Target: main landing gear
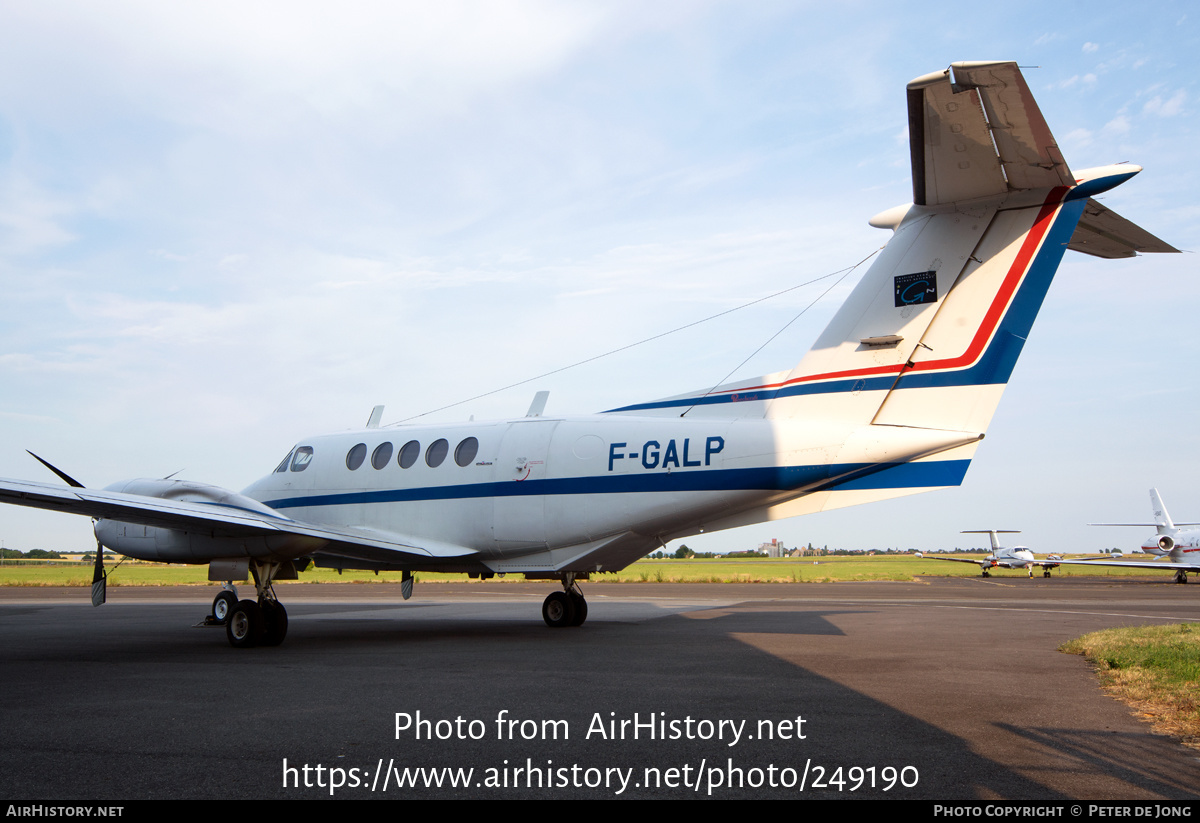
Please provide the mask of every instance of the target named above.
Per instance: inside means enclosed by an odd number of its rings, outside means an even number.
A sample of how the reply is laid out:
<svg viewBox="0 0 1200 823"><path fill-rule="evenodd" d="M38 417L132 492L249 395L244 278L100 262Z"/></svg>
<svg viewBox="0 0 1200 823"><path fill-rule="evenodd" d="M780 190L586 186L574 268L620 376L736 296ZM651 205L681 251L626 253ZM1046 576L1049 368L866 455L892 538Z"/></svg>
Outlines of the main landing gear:
<svg viewBox="0 0 1200 823"><path fill-rule="evenodd" d="M1175 574L1175 578L1174 582L1180 584L1187 584L1187 572L1184 570L1177 570Z"/></svg>
<svg viewBox="0 0 1200 823"><path fill-rule="evenodd" d="M544 601L542 609L542 616L547 625L552 628L557 628L582 625L587 618L588 610L586 601L573 574L568 574L561 580L564 591L551 593Z"/></svg>
<svg viewBox="0 0 1200 823"><path fill-rule="evenodd" d="M273 590L272 581L280 567L280 563L251 560L250 566L257 592L257 601L248 599L237 601L235 593L225 590L218 594L213 604L213 617L218 620L224 619L228 642L235 648L249 648L255 646L277 646L283 641L287 633L288 621L286 609L278 601Z"/></svg>

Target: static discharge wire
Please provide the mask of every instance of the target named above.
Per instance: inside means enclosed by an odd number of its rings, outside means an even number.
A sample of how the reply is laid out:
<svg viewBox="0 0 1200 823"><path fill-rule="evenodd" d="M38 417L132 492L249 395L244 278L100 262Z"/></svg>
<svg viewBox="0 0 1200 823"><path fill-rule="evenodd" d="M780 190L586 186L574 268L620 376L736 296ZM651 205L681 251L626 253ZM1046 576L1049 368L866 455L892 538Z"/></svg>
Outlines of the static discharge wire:
<svg viewBox="0 0 1200 823"><path fill-rule="evenodd" d="M541 374L385 425L384 428L400 425L422 417L459 406L575 368L694 327L833 277L838 277L830 286L736 367L730 374L740 368L833 289L846 277L881 250L877 249L865 258L849 267L837 270L740 305L683 325Z"/></svg>
<svg viewBox="0 0 1200 823"><path fill-rule="evenodd" d="M846 278L850 274L881 251L883 247L880 247L854 265L842 271L841 276L830 285L776 332L744 359L698 399L709 396L728 380L735 373L773 341ZM678 416L683 417L694 408L696 404L692 404ZM835 272L824 277L832 276L839 273ZM808 283L818 282L814 280Z"/></svg>

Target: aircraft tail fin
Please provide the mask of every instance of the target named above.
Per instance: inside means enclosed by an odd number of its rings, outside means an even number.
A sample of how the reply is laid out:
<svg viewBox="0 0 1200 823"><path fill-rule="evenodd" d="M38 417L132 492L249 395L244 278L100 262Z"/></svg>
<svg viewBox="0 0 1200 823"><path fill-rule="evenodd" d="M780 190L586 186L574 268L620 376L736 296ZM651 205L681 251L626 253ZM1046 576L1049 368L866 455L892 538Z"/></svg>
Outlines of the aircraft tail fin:
<svg viewBox="0 0 1200 823"><path fill-rule="evenodd" d="M1150 490L1150 495L1156 528L1158 534L1173 534L1177 529L1168 512L1156 487Z"/></svg>
<svg viewBox="0 0 1200 823"><path fill-rule="evenodd" d="M807 500L802 504L820 510L960 483L979 440L989 424L1064 253L1069 247L1104 258L1175 249L1095 202L1093 197L1132 178L1141 167L1123 164L1073 172L1067 164L1016 63L974 62L956 64L908 83L909 124L914 203L885 211L870 222L894 233L806 355L789 371L611 411L624 413L835 422L853 430L898 427L970 434L964 445L910 462L921 464L878 475L871 489L831 489L825 501Z"/></svg>
<svg viewBox="0 0 1200 823"><path fill-rule="evenodd" d="M1019 530L965 530L960 533L967 534L988 534L990 537L990 541L993 552L998 551L1001 547L997 535L1003 533L1019 533Z"/></svg>
<svg viewBox="0 0 1200 823"><path fill-rule="evenodd" d="M879 213L870 223L895 232L806 356L791 370L610 411L625 413L746 418L810 418L984 432L1064 252L1069 247L1104 258L1175 249L1091 199L1137 174L1141 167L1122 164L1072 173L1015 62L968 62L915 79L907 85L914 203Z"/></svg>

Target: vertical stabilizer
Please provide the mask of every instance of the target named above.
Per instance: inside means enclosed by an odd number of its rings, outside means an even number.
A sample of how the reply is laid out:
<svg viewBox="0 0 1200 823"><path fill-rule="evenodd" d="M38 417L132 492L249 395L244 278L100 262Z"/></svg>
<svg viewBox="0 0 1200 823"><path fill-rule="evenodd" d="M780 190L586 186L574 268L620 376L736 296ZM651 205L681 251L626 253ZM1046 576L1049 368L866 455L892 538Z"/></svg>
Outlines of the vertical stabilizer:
<svg viewBox="0 0 1200 823"><path fill-rule="evenodd" d="M1018 66L1012 62L968 62L920 77L907 85L914 203L885 210L870 221L894 234L802 360L791 370L611 411L627 414L773 420L780 452L787 432L844 429L843 441L823 443L831 461L850 462L854 442L938 442L945 448L872 463L870 475L825 478L822 487L743 516L772 519L915 493L960 483L998 404L1066 249L1073 248L1101 258L1175 249L1097 203L1094 197L1132 178L1141 168L1127 164L1071 171Z"/></svg>
<svg viewBox="0 0 1200 823"><path fill-rule="evenodd" d="M1150 496L1155 523L1158 535L1175 533L1177 529L1170 516L1165 506L1159 493L1155 487L1150 490Z"/></svg>

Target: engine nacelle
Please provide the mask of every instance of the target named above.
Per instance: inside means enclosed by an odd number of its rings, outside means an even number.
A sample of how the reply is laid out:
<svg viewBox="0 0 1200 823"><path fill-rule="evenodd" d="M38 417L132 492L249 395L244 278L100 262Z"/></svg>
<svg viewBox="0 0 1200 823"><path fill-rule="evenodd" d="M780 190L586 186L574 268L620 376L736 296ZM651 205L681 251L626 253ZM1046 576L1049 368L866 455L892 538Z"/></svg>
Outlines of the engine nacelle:
<svg viewBox="0 0 1200 823"><path fill-rule="evenodd" d="M1173 538L1169 535L1161 535L1158 541L1158 547L1165 552L1169 553L1173 550L1176 544Z"/></svg>
<svg viewBox="0 0 1200 823"><path fill-rule="evenodd" d="M291 559L314 551L327 544L326 540L279 533L264 533L231 524L227 529L210 525L192 530L157 525L152 511L134 520L99 519L93 527L99 543L112 550L139 559L163 562L197 564L223 558ZM106 491L259 512L277 518L279 514L256 500L222 488L188 481L153 479L139 479L110 485Z"/></svg>

